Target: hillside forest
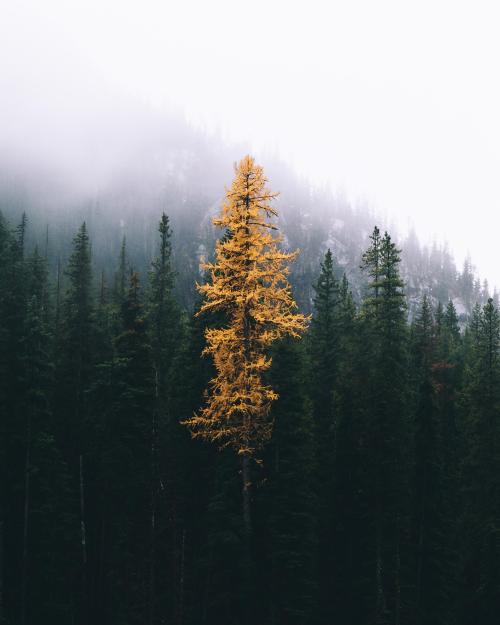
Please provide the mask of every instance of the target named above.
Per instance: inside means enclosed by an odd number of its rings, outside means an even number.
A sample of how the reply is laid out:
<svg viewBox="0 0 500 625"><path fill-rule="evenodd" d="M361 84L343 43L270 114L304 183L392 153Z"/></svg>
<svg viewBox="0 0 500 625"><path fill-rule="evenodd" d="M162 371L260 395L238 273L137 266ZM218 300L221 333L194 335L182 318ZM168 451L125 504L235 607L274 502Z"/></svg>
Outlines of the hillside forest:
<svg viewBox="0 0 500 625"><path fill-rule="evenodd" d="M500 323L497 296L476 277L469 259L459 272L446 246L421 247L414 232L401 241L366 208L353 208L345 199L315 192L277 165L274 171L285 192L276 198L274 179L248 156L237 163L221 204L222 187L190 184L202 169L202 157L171 178L167 171L153 197L121 180L92 200L78 201L52 187L6 175L0 181L0 623L4 625L496 625L500 601ZM64 199L73 209L68 217L57 206ZM207 160L207 169L219 167L217 159Z"/></svg>

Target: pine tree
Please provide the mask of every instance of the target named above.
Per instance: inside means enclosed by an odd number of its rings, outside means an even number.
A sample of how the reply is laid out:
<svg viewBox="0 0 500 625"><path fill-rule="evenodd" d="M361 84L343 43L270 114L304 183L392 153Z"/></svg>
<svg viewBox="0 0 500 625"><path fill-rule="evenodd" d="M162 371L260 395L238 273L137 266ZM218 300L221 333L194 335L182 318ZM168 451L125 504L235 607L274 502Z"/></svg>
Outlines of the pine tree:
<svg viewBox="0 0 500 625"><path fill-rule="evenodd" d="M413 417L414 443L413 494L413 512L412 535L415 549L415 622L428 625L448 622L449 610L449 599L448 595L449 579L446 526L446 498L448 494L445 489L444 475L443 430L436 396L437 382L435 377L437 354L437 335L431 305L425 294L421 308L412 327L412 377L414 397Z"/></svg>
<svg viewBox="0 0 500 625"><path fill-rule="evenodd" d="M333 257L329 249L321 266L320 275L315 285L314 312L311 325L311 358L314 363L313 374L313 385L312 394L318 443L328 449L328 453L323 454L323 459L334 458L334 445L336 421L333 396L338 367L340 336L340 303L339 284L334 274ZM331 467L325 466L325 473L331 475Z"/></svg>
<svg viewBox="0 0 500 625"><path fill-rule="evenodd" d="M262 168L250 157L245 157L236 168L233 184L227 192L220 216L214 220L214 224L225 229L228 235L216 244L216 263L205 265L211 279L198 289L206 297L200 311L224 311L229 322L223 328L208 328L205 333L207 344L205 352L212 355L217 374L211 382L206 404L199 412L185 422L190 428L194 436L214 442L220 447L231 446L241 458L243 518L246 549L246 579L243 584L244 604L243 618L250 622L254 603L251 598L253 583L251 547L252 528L250 498L251 479L250 462L256 451L270 438L272 426L268 416L271 404L277 397L276 392L262 379L272 362L267 352L273 342L286 335L298 337L306 325L306 317L293 311L296 307L287 278L287 263L294 259L297 254L280 251L278 247L281 238L272 236L276 227L270 220L278 214L270 202L276 196L267 189Z"/></svg>
<svg viewBox="0 0 500 625"><path fill-rule="evenodd" d="M3 595L5 599L5 619L19 622L23 619L21 602L23 579L23 526L25 457L26 439L24 394L26 389L23 353L28 296L28 278L24 244L27 221L24 213L20 223L12 232L5 222L0 229L2 248L0 255L0 337L0 435L0 458L3 483L0 506L0 539L3 549L3 557L0 574L3 584Z"/></svg>
<svg viewBox="0 0 500 625"><path fill-rule="evenodd" d="M48 399L50 390L50 366L49 353L50 339L45 321L47 317L47 300L46 291L47 273L44 260L40 258L37 248L30 260L30 273L31 283L28 288L29 300L27 304L23 342L24 375L23 380L24 391L23 395L24 399L21 412L25 420L25 441L23 542L21 576L21 624L25 625L27 621L26 609L28 604L29 559L32 554L29 552L30 526L32 488L31 479L33 456L33 440L37 437L40 426L49 417Z"/></svg>
<svg viewBox="0 0 500 625"><path fill-rule="evenodd" d="M174 476L176 495L177 540L175 545L171 587L174 589L177 606L182 608L186 622L218 623L223 613L228 620L239 618L239 614L245 610L243 590L246 572L245 536L241 511L241 491L237 457L227 448L218 453L212 446L188 439L188 431L183 427L181 432L176 429L173 439L178 462ZM216 373L212 360L206 355L202 356L205 343L204 332L207 327L222 327L227 321L223 312L207 312L197 315L202 303L201 297L195 306L195 312L185 330L184 346L177 345L172 377L170 404L174 421L183 420L200 406L207 386ZM199 489L200 482L206 484L205 488ZM179 619L178 609L174 617Z"/></svg>
<svg viewBox="0 0 500 625"><path fill-rule="evenodd" d="M452 340L457 341L460 336L460 332L458 316L454 305L452 300L449 300L446 309L443 320L445 329L449 334Z"/></svg>
<svg viewBox="0 0 500 625"><path fill-rule="evenodd" d="M74 435L82 432L82 421L84 413L85 391L89 385L92 362L93 317L94 309L92 290L92 280L89 237L84 222L73 239L73 252L69 260L66 274L69 280L69 284L63 306L64 319L63 324L63 334L65 345L65 351L61 365L61 374L66 382L65 386L69 396L64 399L67 403L65 410L69 409L73 414Z"/></svg>
<svg viewBox="0 0 500 625"><path fill-rule="evenodd" d="M248 541L241 512L241 479L238 473L239 459L230 448L225 448L211 458L213 465L206 468L202 478L206 479L209 474L213 484L203 519L206 531L206 545L202 546L200 563L204 574L199 587L200 614L193 622L204 622L208 625L216 625L222 620L230 622L236 625L255 622L256 613L261 609L260 603L251 600L258 597L250 585L256 583L251 576L252 563L248 551Z"/></svg>
<svg viewBox="0 0 500 625"><path fill-rule="evenodd" d="M363 269L370 280L369 287L364 302L365 311L370 311L373 317L376 313L380 302L379 298L382 276L381 261L381 250L382 240L379 229L376 225L370 237L371 243L367 250L363 253L361 269Z"/></svg>
<svg viewBox="0 0 500 625"><path fill-rule="evenodd" d="M7 312L5 308L6 282L8 270L8 253L10 234L7 224L0 210L0 380L5 380L6 376L7 361L5 357L5 346L7 338L7 331L5 325L5 320ZM0 486L0 623L5 623L4 592L4 550L5 520L7 505L7 495L3 482ZM6 449L5 445L6 439L5 419L0 419L0 474L6 475ZM2 415L6 407L6 388L4 384L0 382L0 411Z"/></svg>
<svg viewBox="0 0 500 625"><path fill-rule="evenodd" d="M74 499L68 502L69 508L78 510L79 517L80 545L74 545L75 552L67 554L72 560L77 608L83 625L87 625L89 605L88 563L89 555L87 540L87 515L86 511L88 470L86 452L92 449L94 423L90 420L88 412L87 393L91 385L94 362L95 325L89 236L84 222L73 239L73 248L66 271L68 286L62 306L61 341L64 347L60 350L57 365L55 407L58 443L72 474L74 487L73 494Z"/></svg>
<svg viewBox="0 0 500 625"><path fill-rule="evenodd" d="M331 502L332 509L330 515L332 526L330 531L331 543L319 548L319 557L325 554L330 557L325 571L318 570L319 585L322 591L318 608L317 624L334 620L341 625L353 622L361 622L364 617L364 601L359 597L365 592L364 583L365 573L361 564L365 561L366 546L361 538L365 529L362 525L364 517L363 484L360 442L363 438L365 429L360 410L360 392L366 380L364 370L366 354L366 346L363 342L356 310L347 278L344 274L340 284L338 314L339 344L337 371L333 395L336 416L335 449L334 463L332 468L333 480L333 498ZM321 464L326 461L318 456L317 464Z"/></svg>
<svg viewBox="0 0 500 625"><path fill-rule="evenodd" d="M459 531L462 505L460 468L463 458L466 454L463 428L460 421L460 395L463 378L464 342L461 334L456 311L453 303L450 299L439 323L436 315L436 356L433 368L433 374L435 394L435 404L440 426L440 436L442 448L442 508L446 530L442 538L442 562L439 563L446 578L448 613L442 617L445 623L447 618L456 619L456 608L458 600L457 585L459 573L460 554L462 547Z"/></svg>
<svg viewBox="0 0 500 625"><path fill-rule="evenodd" d="M453 302L450 300L440 318L436 313L436 350L433 371L437 406L440 416L445 457L445 464L448 475L455 486L449 485L449 491L453 491L455 497L458 475L459 443L458 398L462 382L463 364L463 342L459 327L458 318Z"/></svg>
<svg viewBox="0 0 500 625"><path fill-rule="evenodd" d="M127 295L127 280L129 275L129 271L127 255L126 237L123 235L120 251L117 271L115 272L114 291L114 300L116 305L120 307L124 301Z"/></svg>
<svg viewBox="0 0 500 625"><path fill-rule="evenodd" d="M175 344L175 334L178 316L172 293L174 283L173 272L171 266L171 232L167 215L163 213L159 224L160 242L159 256L153 260L150 272L149 319L157 381L159 402L164 411L168 385L168 376L173 357Z"/></svg>
<svg viewBox="0 0 500 625"><path fill-rule="evenodd" d="M174 564L170 568L173 577L169 581L171 587L176 589L173 593L173 613L180 612L182 603L180 587L183 583L181 578L184 526L181 480L184 459L181 454L185 451L185 432L181 430L179 423L178 404L172 400L176 392L174 380L178 380L182 373L174 371L174 363L182 350L186 339L184 333L186 329L181 323L181 315L173 296L174 274L171 265L171 233L168 215L162 213L158 229L160 236L158 256L152 261L149 274L148 317L149 332L155 375L155 406L151 425L152 437L151 528L151 559L150 582L152 597L156 594L156 535L160 532L168 532L171 537L172 549L168 559ZM163 517L164 523L168 520L167 527L158 525ZM160 483L163 496L159 497Z"/></svg>
<svg viewBox="0 0 500 625"><path fill-rule="evenodd" d="M500 515L500 429L498 418L500 407L500 319L498 311L490 298L482 311L475 310L471 323L470 333L476 337L466 371L466 382L464 398L464 406L466 413L466 430L469 443L469 451L464 467L465 498L466 504L464 523L465 535L468 539L464 551L464 581L466 585L462 595L462 622L468 622L472 617L477 624L489 625L494 623L498 616L500 568L498 564Z"/></svg>
<svg viewBox="0 0 500 625"><path fill-rule="evenodd" d="M2 248L0 252L0 338L5 337L7 342L0 358L4 372L1 381L5 389L0 400L2 500L0 507L10 512L5 516L0 510L0 544L5 530L5 548L0 558L9 571L4 593L7 619L21 623L30 623L36 618L59 624L71 619L69 600L71 584L64 572L68 563L64 552L71 529L70 516L65 502L68 473L55 444L51 406L53 379L52 347L49 326L51 322L46 262L35 249L32 255L25 256L24 244L27 221L25 215L13 234L0 228ZM53 596L54 591L61 598L56 601ZM0 578L0 596L4 592Z"/></svg>
<svg viewBox="0 0 500 625"><path fill-rule="evenodd" d="M73 250L66 271L69 283L63 303L62 338L64 350L60 355L58 366L58 409L61 419L61 431L64 437L63 444L70 455L82 453L82 436L85 430L86 391L90 386L93 363L94 317L94 305L92 289L92 279L89 236L84 222L73 239Z"/></svg>
<svg viewBox="0 0 500 625"><path fill-rule="evenodd" d="M315 518L316 502L313 487L315 476L314 431L311 407L306 391L305 355L300 343L285 338L274 350L271 380L279 396L272 408L274 431L269 450L269 458L265 464L268 476L269 490L266 508L270 533L269 547L271 623L302 624L311 622L317 600L316 555L316 522Z"/></svg>
<svg viewBox="0 0 500 625"><path fill-rule="evenodd" d="M55 623L67 622L70 617L69 595L72 587L64 573L65 564L64 548L68 546L66 537L71 533L75 519L67 516L65 499L68 495L68 470L60 455L54 438L51 402L53 391L53 363L51 359L51 340L45 307L46 281L45 260L40 258L36 251L30 262L35 276L27 309L23 351L25 377L24 410L25 423L23 549L21 584L21 623L28 623L40 620ZM59 596L57 602L52 599L55 593ZM44 569L45 575L35 574ZM51 556L49 563L46 556L49 552Z"/></svg>
<svg viewBox="0 0 500 625"><path fill-rule="evenodd" d="M317 462L315 481L318 507L318 577L320 581L320 612L324 610L323 604L331 604L331 593L335 568L335 555L332 551L334 544L334 530L335 520L334 497L337 423L339 416L334 402L339 395L336 386L341 356L340 348L341 336L341 298L339 284L334 272L333 254L328 250L321 265L320 274L315 285L314 311L312 319L310 335L310 357L312 364L311 396L313 408L314 428Z"/></svg>
<svg viewBox="0 0 500 625"><path fill-rule="evenodd" d="M315 362L322 370L318 377L323 379L324 375L329 376L324 385L327 390L328 397L317 398L322 405L331 404L331 390L333 386L336 351L339 339L337 307L339 303L339 283L335 276L332 252L328 250L322 263L319 277L314 287L315 294L314 303L315 312L312 319L311 328L311 339Z"/></svg>
<svg viewBox="0 0 500 625"><path fill-rule="evenodd" d="M276 228L269 219L278 215L269 202L276 196L268 190L262 168L256 165L251 157L245 157L236 168L235 180L228 191L220 216L214 220L214 224L227 230L231 236L216 245L216 263L206 265L212 279L199 288L206 298L200 311L224 310L230 319L226 328L206 330L207 352L213 355L217 375L211 383L211 390L205 408L185 422L195 435L216 442L220 447L231 445L242 458L245 525L250 529L249 484L248 470L250 457L271 435L271 422L267 419L271 403L277 398L276 393L262 380L262 374L269 369L271 362L265 351L274 341L285 335L298 336L305 326L306 318L294 312L295 306L286 277L287 271L286 263L293 260L297 254L280 251L277 246L281 239L272 235L271 231Z"/></svg>
<svg viewBox="0 0 500 625"><path fill-rule="evenodd" d="M97 458L93 463L99 467L96 497L99 504L100 515L98 536L100 542L96 551L101 554L100 566L105 566L105 574L96 579L98 604L105 613L98 615L105 622L143 623L149 607L155 616L155 606L150 607L150 496L151 474L151 423L154 406L154 375L152 354L138 277L135 273L130 276L129 288L120 310L120 334L114 339L114 358L98 365L90 395L93 409L99 416Z"/></svg>
<svg viewBox="0 0 500 625"><path fill-rule="evenodd" d="M369 360L368 383L365 393L366 447L366 459L367 491L370 495L369 503L374 524L368 529L373 538L373 571L372 575L373 619L376 624L393 623L397 625L402 621L402 558L403 540L408 524L408 503L405 499L408 488L406 463L408 444L406 434L408 427L405 407L407 387L406 379L406 309L402 281L399 274L400 252L386 232L382 238L377 227L371 237L371 244L363 258L363 270L371 278L368 293L363 303L363 316L365 339L370 342L366 356Z"/></svg>

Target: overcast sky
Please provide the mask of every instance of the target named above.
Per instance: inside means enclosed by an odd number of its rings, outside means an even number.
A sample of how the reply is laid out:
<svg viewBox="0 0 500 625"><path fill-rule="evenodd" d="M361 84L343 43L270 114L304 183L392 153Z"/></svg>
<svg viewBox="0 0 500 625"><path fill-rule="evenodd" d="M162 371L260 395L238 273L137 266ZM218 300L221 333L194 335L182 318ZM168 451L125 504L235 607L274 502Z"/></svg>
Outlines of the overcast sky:
<svg viewBox="0 0 500 625"><path fill-rule="evenodd" d="M448 0L364 0L320 1L240 0L58 0L0 0L0 109L6 106L0 119L0 140L15 128L23 127L28 116L39 121L45 116L71 114L77 107L98 110L101 103L113 107L96 85L109 84L111 93L118 89L162 108L183 111L191 122L218 129L229 139L248 140L257 152L273 149L314 182L330 184L355 198L360 196L405 227L411 222L422 240L447 239L460 263L468 250L481 274L499 286L500 142L500 16L497 2Z"/></svg>

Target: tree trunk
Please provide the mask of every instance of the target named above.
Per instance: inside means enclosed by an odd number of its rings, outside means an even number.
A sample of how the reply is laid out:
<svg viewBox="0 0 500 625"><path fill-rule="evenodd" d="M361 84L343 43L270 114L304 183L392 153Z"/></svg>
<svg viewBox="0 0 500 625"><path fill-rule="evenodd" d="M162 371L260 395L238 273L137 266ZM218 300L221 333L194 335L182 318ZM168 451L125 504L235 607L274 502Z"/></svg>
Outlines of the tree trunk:
<svg viewBox="0 0 500 625"><path fill-rule="evenodd" d="M248 453L242 454L242 491L244 542L243 550L244 566L243 588L242 623L249 625L253 625L252 617L254 604L253 589L252 539L251 500L250 457Z"/></svg>
<svg viewBox="0 0 500 625"><path fill-rule="evenodd" d="M423 489L419 522L418 533L417 558L417 584L416 593L417 597L416 614L416 620L417 624L420 624L421 620L423 596L423 580L424 558L424 546L425 524L426 522L425 515L427 492L427 464L425 461L424 466Z"/></svg>
<svg viewBox="0 0 500 625"><path fill-rule="evenodd" d="M99 558L98 598L97 608L102 615L104 620L106 620L108 613L108 590L106 580L106 542L107 538L106 531L106 513L103 513L103 517L101 521L100 543Z"/></svg>
<svg viewBox="0 0 500 625"><path fill-rule="evenodd" d="M27 566L28 552L28 538L29 516L30 490L30 458L31 436L31 428L30 417L28 416L26 435L25 473L24 511L23 532L22 574L21 581L21 625L25 625L26 621L26 609L27 587L28 565Z"/></svg>
<svg viewBox="0 0 500 625"><path fill-rule="evenodd" d="M86 536L85 513L84 486L83 457L80 453L79 460L79 479L80 501L80 520L82 560L81 598L82 602L81 613L81 619L83 624L86 625L87 620L86 616L87 612L87 555Z"/></svg>
<svg viewBox="0 0 500 625"><path fill-rule="evenodd" d="M55 327L56 339L59 340L60 336L60 325L61 303L61 264L60 257L58 257L57 266L56 294L55 309Z"/></svg>
<svg viewBox="0 0 500 625"><path fill-rule="evenodd" d="M400 536L400 517L398 512L396 526L396 559L395 582L395 620L394 618L395 625L400 625L401 619L401 562L400 547L401 543Z"/></svg>
<svg viewBox="0 0 500 625"><path fill-rule="evenodd" d="M181 551L180 558L179 583L178 613L176 621L178 625L182 625L184 616L184 596L185 574L185 553L186 531L185 527L182 531Z"/></svg>
<svg viewBox="0 0 500 625"><path fill-rule="evenodd" d="M157 478L156 441L157 432L156 413L156 407L155 407L152 420L151 462L151 500L150 523L150 560L149 583L149 624L154 625L155 619L156 587L156 509L157 505L156 500L156 482ZM156 389L156 400L158 403L158 374L156 373L155 387Z"/></svg>
<svg viewBox="0 0 500 625"><path fill-rule="evenodd" d="M4 502L0 501L0 623L4 623L4 609L3 586L3 543L4 533L3 510L3 503ZM0 496L2 498L3 493Z"/></svg>
<svg viewBox="0 0 500 625"><path fill-rule="evenodd" d="M386 623L386 604L384 588L384 574L383 565L382 542L382 509L379 491L379 480L377 474L377 494L376 517L376 623L379 624Z"/></svg>
<svg viewBox="0 0 500 625"><path fill-rule="evenodd" d="M250 479L250 457L246 452L242 457L242 486L243 508L243 517L245 534L247 542L247 548L252 532L250 497L251 482Z"/></svg>

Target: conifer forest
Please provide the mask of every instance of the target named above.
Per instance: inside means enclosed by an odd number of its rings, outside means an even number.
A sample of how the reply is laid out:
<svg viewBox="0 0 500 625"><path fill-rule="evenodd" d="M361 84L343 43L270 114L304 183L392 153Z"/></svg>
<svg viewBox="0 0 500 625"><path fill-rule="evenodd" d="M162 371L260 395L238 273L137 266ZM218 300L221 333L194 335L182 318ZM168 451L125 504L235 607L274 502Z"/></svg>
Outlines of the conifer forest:
<svg viewBox="0 0 500 625"><path fill-rule="evenodd" d="M79 207L64 219L22 191L20 180L2 178L0 234L0 624L17 625L497 625L500 602L500 320L497 297L475 277L469 260L459 272L446 248L422 248L413 233L400 242L372 217L332 198L334 219L321 209L312 216L306 206L328 200L300 191L300 183L277 174L287 188L299 189L278 200L273 178L249 155L236 163L231 179L208 199L174 186L147 209L124 192L122 221L110 221L105 204L119 201L117 194Z"/></svg>

